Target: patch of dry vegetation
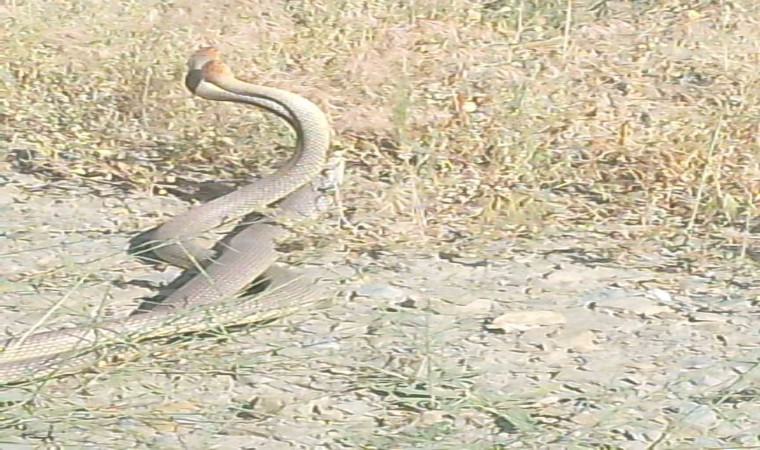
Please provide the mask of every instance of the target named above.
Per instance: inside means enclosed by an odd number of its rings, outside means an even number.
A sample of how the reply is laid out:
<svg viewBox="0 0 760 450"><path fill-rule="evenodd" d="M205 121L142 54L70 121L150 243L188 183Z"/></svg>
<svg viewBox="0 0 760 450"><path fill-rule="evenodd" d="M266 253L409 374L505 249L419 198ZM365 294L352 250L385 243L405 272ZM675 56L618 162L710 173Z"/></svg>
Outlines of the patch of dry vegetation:
<svg viewBox="0 0 760 450"><path fill-rule="evenodd" d="M428 246L472 235L502 237L506 231L533 233L558 227L643 225L647 230L695 233L727 225L745 233L757 215L760 175L758 152L757 6L750 2L614 2L498 1L488 2L455 1L425 2L416 6L383 2L225 2L211 6L202 2L124 2L20 3L4 6L7 51L0 56L3 69L2 131L14 153L9 159L32 158L25 163L67 177L91 177L121 181L136 189L158 188L193 169L210 177L242 176L286 152L289 139L280 125L226 105L198 103L182 90L183 59L199 45L215 44L243 77L306 94L329 111L337 133L335 146L348 162L347 196L355 221L365 223L350 242L365 243L390 235L395 243L410 241Z"/></svg>

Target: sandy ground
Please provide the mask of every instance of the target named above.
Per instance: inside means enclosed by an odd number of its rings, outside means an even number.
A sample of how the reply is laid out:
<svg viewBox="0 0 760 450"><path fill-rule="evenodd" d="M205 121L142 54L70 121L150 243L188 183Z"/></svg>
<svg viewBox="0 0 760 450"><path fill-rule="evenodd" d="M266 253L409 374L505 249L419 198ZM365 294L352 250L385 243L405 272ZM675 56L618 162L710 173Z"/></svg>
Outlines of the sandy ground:
<svg viewBox="0 0 760 450"><path fill-rule="evenodd" d="M759 444L757 283L747 276L717 269L704 276L689 275L666 250L644 247L622 264L617 243L599 233L577 233L536 240L491 242L491 252L504 257L483 259L447 254L377 252L360 255L323 254L305 264L334 299L333 306L228 334L156 342L118 362L104 363L95 371L32 385L2 389L0 442L5 449L45 445L174 448L578 448L606 444L621 448L745 448ZM125 197L118 192L69 182L47 183L32 175L4 173L0 187L0 272L2 327L7 335L23 333L65 297L44 326L86 322L97 316L122 316L177 272L161 272L135 261L123 252L130 236L155 219L154 211L177 212L186 207L181 201L155 197Z"/></svg>
<svg viewBox="0 0 760 450"><path fill-rule="evenodd" d="M0 145L0 336L122 317L177 276L177 269L148 267L124 252L131 237L188 208L187 198L174 192L208 181L247 179L291 152L292 134L265 114L194 98L184 89L185 59L201 45L216 45L241 79L298 92L324 108L335 132L330 151L346 161L342 208L303 226L304 239L290 242L283 262L314 277L329 304L265 324L122 347L84 373L28 385L0 388L0 448L373 449L638 449L753 448L760 446L758 302L760 298L760 168L758 154L760 8L757 1L435 0L408 3L383 0L300 1L188 0L124 2L27 0L0 3Z"/></svg>

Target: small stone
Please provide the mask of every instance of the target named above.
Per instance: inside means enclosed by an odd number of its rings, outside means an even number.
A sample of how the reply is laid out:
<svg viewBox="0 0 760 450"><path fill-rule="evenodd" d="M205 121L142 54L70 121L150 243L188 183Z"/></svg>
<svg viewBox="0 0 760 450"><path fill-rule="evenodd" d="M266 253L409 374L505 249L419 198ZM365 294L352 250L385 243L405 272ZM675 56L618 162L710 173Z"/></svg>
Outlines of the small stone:
<svg viewBox="0 0 760 450"><path fill-rule="evenodd" d="M665 303L672 303L672 296L668 292L658 288L654 288L648 292L653 298L660 302Z"/></svg>
<svg viewBox="0 0 760 450"><path fill-rule="evenodd" d="M419 420L420 424L425 425L433 425L440 422L447 420L447 414L449 414L444 411L434 410L427 410L420 413Z"/></svg>
<svg viewBox="0 0 760 450"><path fill-rule="evenodd" d="M482 314L490 312L494 305L493 301L485 299L477 299L465 305L455 307L455 310L458 315L467 316Z"/></svg>
<svg viewBox="0 0 760 450"><path fill-rule="evenodd" d="M625 311L646 316L654 316L665 313L674 312L670 307L659 305L643 297L633 297L617 298L598 301L596 304L596 308Z"/></svg>
<svg viewBox="0 0 760 450"><path fill-rule="evenodd" d="M589 413L585 412L576 415L572 417L571 421L577 424L587 426L594 426L599 423L599 419L596 415Z"/></svg>
<svg viewBox="0 0 760 450"><path fill-rule="evenodd" d="M560 346L578 352L583 352L596 350L598 346L594 343L597 338L596 333L589 330L582 330L577 331L562 333L554 341Z"/></svg>
<svg viewBox="0 0 760 450"><path fill-rule="evenodd" d="M407 295L405 291L399 288L387 284L369 283L360 287L355 291L356 295L375 299L390 300L401 300L405 299Z"/></svg>
<svg viewBox="0 0 760 450"><path fill-rule="evenodd" d="M541 326L562 324L566 323L563 315L554 311L516 311L504 314L494 319L487 327L491 329L502 329L507 332L517 330L526 330Z"/></svg>

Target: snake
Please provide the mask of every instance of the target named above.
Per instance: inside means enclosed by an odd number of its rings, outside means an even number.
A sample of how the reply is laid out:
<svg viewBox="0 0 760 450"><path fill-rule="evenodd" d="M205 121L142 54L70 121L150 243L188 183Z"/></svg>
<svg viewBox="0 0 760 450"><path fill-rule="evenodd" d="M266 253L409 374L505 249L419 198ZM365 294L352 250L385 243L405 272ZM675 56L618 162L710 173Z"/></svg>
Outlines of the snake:
<svg viewBox="0 0 760 450"><path fill-rule="evenodd" d="M330 127L325 113L315 104L304 97L285 90L240 81L221 59L219 49L203 46L188 59L185 85L194 95L207 100L254 106L279 116L296 132L296 148L291 158L272 174L261 177L227 194L196 206L139 236L139 240L160 261L198 272L147 312L137 311L125 318L102 320L98 323L62 328L0 340L0 384L13 384L80 371L99 357L96 350L121 343L134 343L150 339L270 320L295 312L319 300L321 293L310 283L275 265L280 255L276 248L277 240L287 233L285 227L261 214L258 220L246 221L224 236L216 247L208 248L195 242L200 235L255 213L275 209L285 217L299 219L315 213L315 181L324 167L330 142ZM262 280L266 288L253 295L244 294L255 280Z"/></svg>

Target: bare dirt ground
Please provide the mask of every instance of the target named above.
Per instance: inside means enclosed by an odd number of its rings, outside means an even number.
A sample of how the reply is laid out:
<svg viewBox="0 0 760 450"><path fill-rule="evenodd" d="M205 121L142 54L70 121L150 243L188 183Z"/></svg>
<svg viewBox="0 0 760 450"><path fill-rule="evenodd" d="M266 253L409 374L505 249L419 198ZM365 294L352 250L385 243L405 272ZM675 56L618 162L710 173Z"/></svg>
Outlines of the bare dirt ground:
<svg viewBox="0 0 760 450"><path fill-rule="evenodd" d="M269 323L123 348L86 373L0 389L0 448L78 448L504 448L752 448L760 445L758 298L760 294L757 208L760 191L759 106L757 72L760 12L755 2L533 2L525 1L396 3L347 1L319 2L8 2L0 6L6 49L0 58L0 325L6 335L124 315L178 273L144 265L123 252L130 237L185 209L197 186L218 179L235 184L288 153L292 138L282 125L258 113L193 100L181 87L184 59L200 45L218 45L243 78L294 90L318 102L330 115L336 131L333 149L347 163L341 203L294 239L286 262L315 277L332 303Z"/></svg>

